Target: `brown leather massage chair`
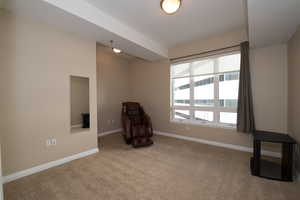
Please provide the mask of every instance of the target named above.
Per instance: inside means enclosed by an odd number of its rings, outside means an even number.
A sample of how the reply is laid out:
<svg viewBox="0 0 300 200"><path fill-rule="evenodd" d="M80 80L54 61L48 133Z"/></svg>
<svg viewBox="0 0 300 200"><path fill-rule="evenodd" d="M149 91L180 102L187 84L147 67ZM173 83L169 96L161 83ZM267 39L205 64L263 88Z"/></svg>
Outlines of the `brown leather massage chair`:
<svg viewBox="0 0 300 200"><path fill-rule="evenodd" d="M149 116L145 113L143 108L141 107L139 103L135 102L126 102L122 103L122 122L124 131L122 132L125 142L128 144L132 144L132 146L136 148L141 147L149 146L153 144L153 140L152 142L151 138L153 135L153 130L151 120Z"/></svg>

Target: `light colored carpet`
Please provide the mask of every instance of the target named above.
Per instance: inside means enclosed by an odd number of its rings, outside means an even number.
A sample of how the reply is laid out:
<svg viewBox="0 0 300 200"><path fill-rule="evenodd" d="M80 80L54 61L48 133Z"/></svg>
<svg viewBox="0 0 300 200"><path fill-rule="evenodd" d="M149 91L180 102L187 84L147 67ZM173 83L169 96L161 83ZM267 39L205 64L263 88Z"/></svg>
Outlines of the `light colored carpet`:
<svg viewBox="0 0 300 200"><path fill-rule="evenodd" d="M100 138L100 153L57 167L18 180L4 185L5 200L106 200L222 200L296 200L300 200L300 186L296 183L289 183L267 180L251 176L249 170L249 160L250 154L206 145L159 136L154 137L155 145L147 148L134 149L124 144L119 134L116 134Z"/></svg>

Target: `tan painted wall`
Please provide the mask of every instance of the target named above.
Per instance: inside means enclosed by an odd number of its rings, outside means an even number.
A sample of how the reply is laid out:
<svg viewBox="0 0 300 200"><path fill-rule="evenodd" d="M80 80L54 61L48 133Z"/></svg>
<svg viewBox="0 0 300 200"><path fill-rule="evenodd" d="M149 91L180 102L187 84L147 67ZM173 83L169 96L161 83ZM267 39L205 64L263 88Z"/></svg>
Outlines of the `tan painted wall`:
<svg viewBox="0 0 300 200"><path fill-rule="evenodd" d="M287 44L282 44L261 48L255 49L251 49L250 54L252 78L254 109L255 116L256 122L256 128L259 130L275 131L276 132L287 133L287 63Z"/></svg>
<svg viewBox="0 0 300 200"><path fill-rule="evenodd" d="M89 79L85 77L72 76L71 78L70 76L71 86L71 125L78 125L82 124L82 113L89 113Z"/></svg>
<svg viewBox="0 0 300 200"><path fill-rule="evenodd" d="M288 93L288 129L290 134L297 140L298 144L296 151L296 168L298 169L298 173L300 173L300 150L299 146L300 140L300 117L299 119L300 113L300 80L299 76L300 72L300 25L295 33L288 43L288 88L289 86Z"/></svg>
<svg viewBox="0 0 300 200"><path fill-rule="evenodd" d="M0 200L3 200L4 196L3 198L3 184L2 169L2 161L1 146L1 138L0 140Z"/></svg>
<svg viewBox="0 0 300 200"><path fill-rule="evenodd" d="M246 30L242 29L226 33L212 37L208 38L205 40L192 41L188 43L181 45L178 46L169 50L169 58L174 58L189 55L196 54L200 52L203 52L218 49L235 45L238 45L240 42L249 40L248 39L248 38Z"/></svg>
<svg viewBox="0 0 300 200"><path fill-rule="evenodd" d="M145 110L152 118L154 129L160 131L198 138L231 144L250 146L249 135L238 133L234 130L230 129L214 128L197 125L187 125L170 122L170 81L169 77L170 63L167 61L154 62L154 63L142 61L138 61L131 64L131 72L133 75L131 79L131 85L137 85L133 89L132 93L134 101L139 101L144 106Z"/></svg>
<svg viewBox="0 0 300 200"><path fill-rule="evenodd" d="M131 73L130 86L137 86L132 88L132 98L142 103L146 110L151 115L155 129L161 131L170 133L215 141L230 144L248 146L252 145L251 137L247 134L239 133L233 129L215 128L197 125L187 125L170 122L170 64L167 60L156 62L148 62L140 60L131 63L130 67ZM272 64L282 58L286 58L286 52L279 47L279 51L276 47L270 55L266 54L261 58L254 56L255 62L259 64L258 66L252 66L251 70L253 70L252 75L255 81L259 81L261 84L254 84L255 108L259 108L264 107L268 101L273 101L273 110L269 110L267 115L261 112L257 112L259 129L267 130L273 128L270 124L273 122L276 130L286 131L286 119L281 112L286 112L286 108L284 108L286 101L286 97L284 91L286 78L286 74L282 73L285 69L286 65L280 68L280 62L274 66ZM170 50L170 57L178 57L193 53L225 47L237 44L248 39L245 31L237 31L206 40L193 42L188 45L182 46ZM265 80L270 82L262 87L267 91L273 91L273 95L266 95L262 99L256 95L260 95L260 89L262 82L259 73L264 73L261 75L269 76L269 73L274 74L280 79L279 83L276 78ZM265 146L265 148L276 151L278 150L276 146ZM278 84L283 84L280 88L280 90L276 92ZM264 117L276 115L269 120ZM273 99L276 94L281 98ZM264 62L264 66L260 65Z"/></svg>
<svg viewBox="0 0 300 200"><path fill-rule="evenodd" d="M130 100L130 95L129 80L132 74L129 74L129 70L128 59L124 58L121 54L117 55L113 53L110 48L102 47L104 46L97 45L97 72L98 80L97 84L98 96L97 100L98 104L98 131L99 133L113 130L121 128L121 123L120 119L121 115L121 102Z"/></svg>
<svg viewBox="0 0 300 200"><path fill-rule="evenodd" d="M293 135L297 140L299 143L300 141L300 117L299 119L300 113L300 80L299 76L300 72L300 26L299 26L297 31L291 39L289 40L288 45L288 81L289 91L288 89L289 94L288 103L289 103L288 112L289 113L288 117L288 121L289 133Z"/></svg>
<svg viewBox="0 0 300 200"><path fill-rule="evenodd" d="M0 41L0 86L1 92L0 109L2 114L0 116L0 123L2 137L3 173L6 175L51 161L95 148L97 148L97 122L96 81L96 43L93 41L88 41L77 38L75 35L58 30L54 27L32 21L1 14L0 19L1 34ZM90 77L90 94L91 128L88 132L74 134L70 134L70 75ZM57 145L53 147L46 147L46 138L53 137L57 139Z"/></svg>
<svg viewBox="0 0 300 200"><path fill-rule="evenodd" d="M4 5L4 0L0 0L0 9L2 9Z"/></svg>

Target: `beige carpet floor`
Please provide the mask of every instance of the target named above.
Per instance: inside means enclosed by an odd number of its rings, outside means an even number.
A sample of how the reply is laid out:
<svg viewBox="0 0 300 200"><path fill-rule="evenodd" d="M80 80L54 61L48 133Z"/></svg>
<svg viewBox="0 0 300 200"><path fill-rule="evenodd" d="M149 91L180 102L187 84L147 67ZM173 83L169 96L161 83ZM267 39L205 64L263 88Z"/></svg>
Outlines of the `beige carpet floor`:
<svg viewBox="0 0 300 200"><path fill-rule="evenodd" d="M5 200L130 200L300 200L300 185L296 183L287 183L263 179L251 176L249 170L249 160L250 154L216 147L159 136L154 137L155 145L147 148L134 149L124 144L119 134L116 134L100 138L100 153L59 166L9 183L4 185Z"/></svg>

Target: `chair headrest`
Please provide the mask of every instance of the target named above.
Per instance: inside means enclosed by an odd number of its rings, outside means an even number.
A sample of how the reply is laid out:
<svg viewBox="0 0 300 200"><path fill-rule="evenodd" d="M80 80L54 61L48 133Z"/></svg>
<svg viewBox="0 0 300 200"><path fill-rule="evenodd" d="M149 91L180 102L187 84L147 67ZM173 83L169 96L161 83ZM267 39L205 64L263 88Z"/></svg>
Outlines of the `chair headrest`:
<svg viewBox="0 0 300 200"><path fill-rule="evenodd" d="M139 115L140 113L140 104L136 102L126 102L122 104L124 105L123 106L124 112L128 114L129 115Z"/></svg>

